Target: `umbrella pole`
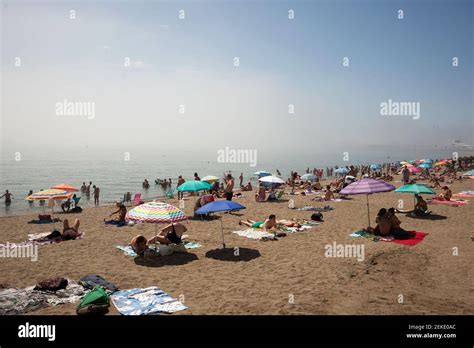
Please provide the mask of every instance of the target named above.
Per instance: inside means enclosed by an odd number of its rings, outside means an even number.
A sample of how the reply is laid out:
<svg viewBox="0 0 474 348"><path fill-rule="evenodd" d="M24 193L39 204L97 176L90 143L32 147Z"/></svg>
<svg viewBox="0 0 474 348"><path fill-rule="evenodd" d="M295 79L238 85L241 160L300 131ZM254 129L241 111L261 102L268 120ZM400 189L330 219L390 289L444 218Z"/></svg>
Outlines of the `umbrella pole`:
<svg viewBox="0 0 474 348"><path fill-rule="evenodd" d="M368 222L370 228L370 214L369 203L368 194L366 195L367 199L367 203L368 217Z"/></svg>
<svg viewBox="0 0 474 348"><path fill-rule="evenodd" d="M222 222L224 215L222 215L221 218L221 230L222 240L223 248L225 249L226 247L224 239L223 226L223 222Z"/></svg>

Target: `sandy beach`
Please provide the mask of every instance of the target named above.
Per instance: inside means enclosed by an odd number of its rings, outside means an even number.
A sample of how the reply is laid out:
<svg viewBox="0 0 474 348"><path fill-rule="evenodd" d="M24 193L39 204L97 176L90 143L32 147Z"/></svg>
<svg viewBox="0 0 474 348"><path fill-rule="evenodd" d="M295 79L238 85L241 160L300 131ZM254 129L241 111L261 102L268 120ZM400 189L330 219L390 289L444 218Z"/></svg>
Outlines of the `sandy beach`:
<svg viewBox="0 0 474 348"><path fill-rule="evenodd" d="M350 237L351 232L367 226L366 195L351 196L349 200L329 203L335 210L323 213L325 222L308 230L291 234L276 241L261 241L248 239L230 232L243 229L238 223L240 219L263 219L273 212L279 219L310 218L311 213L288 208L288 199L294 199L296 208L308 205L323 207L328 203L310 201L314 196L292 196L285 194L280 202L255 203L253 192L244 192L243 197L235 200L248 208L239 212L224 215L225 238L229 250L221 250L220 220L206 221L191 219L186 222L191 240L199 242L202 246L187 253L160 257L153 261L127 256L113 246L128 244L132 237L141 234L150 237L154 235L155 225L147 224L123 227L107 226L102 222L115 207L86 208L81 214L56 214L62 219L81 218L81 231L86 232L83 239L39 247L38 262L33 262L28 259L6 258L0 262L0 284L2 288L31 286L44 279L55 276L77 280L88 273L99 274L122 289L138 287L158 286L173 296L182 299L189 308L174 315L193 314L473 314L474 302L474 290L472 264L474 260L473 233L474 199L467 205L456 207L430 204L430 208L440 219L416 219L397 213L405 230L414 230L430 233L421 243L415 246L408 246L386 242L375 242L371 239ZM53 226L27 224L36 214L0 218L0 243L25 241L29 233L49 232ZM363 261L352 258L326 258L324 245L335 243L365 244L365 257ZM397 206L399 199L403 199L407 207L412 207L413 195L390 192L370 195L372 225L378 208ZM75 305L67 304L41 309L30 314L75 314ZM474 190L474 179L450 185L454 193L464 190ZM190 216L193 197L189 197L184 212ZM392 185L402 186L398 175ZM112 304L109 314L119 314ZM178 206L177 199L170 199L168 203ZM239 256L234 255L234 247L239 247ZM458 248L458 255L453 255L454 248ZM398 300L403 294L403 304Z"/></svg>

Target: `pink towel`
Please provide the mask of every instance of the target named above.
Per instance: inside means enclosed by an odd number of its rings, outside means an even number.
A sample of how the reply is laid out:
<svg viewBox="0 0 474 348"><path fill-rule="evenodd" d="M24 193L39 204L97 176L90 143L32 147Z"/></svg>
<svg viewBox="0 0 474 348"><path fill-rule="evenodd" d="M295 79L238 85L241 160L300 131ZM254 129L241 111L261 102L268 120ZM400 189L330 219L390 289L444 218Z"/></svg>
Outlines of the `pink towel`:
<svg viewBox="0 0 474 348"><path fill-rule="evenodd" d="M437 204L454 205L463 205L468 204L468 201L455 200L445 201L441 200L431 199L431 200L427 202L430 204Z"/></svg>

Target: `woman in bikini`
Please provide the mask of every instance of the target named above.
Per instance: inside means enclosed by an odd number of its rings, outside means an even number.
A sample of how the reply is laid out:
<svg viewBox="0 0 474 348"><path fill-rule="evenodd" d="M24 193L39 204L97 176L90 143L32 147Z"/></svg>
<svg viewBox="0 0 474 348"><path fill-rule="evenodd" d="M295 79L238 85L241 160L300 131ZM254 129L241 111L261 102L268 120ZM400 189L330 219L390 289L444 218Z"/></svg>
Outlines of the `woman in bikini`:
<svg viewBox="0 0 474 348"><path fill-rule="evenodd" d="M183 234L188 230L183 224L179 223L174 223L170 224L161 230L161 232L156 236L147 241L148 245L154 244L158 242L162 244L176 244L178 245L182 243L182 239L187 236Z"/></svg>

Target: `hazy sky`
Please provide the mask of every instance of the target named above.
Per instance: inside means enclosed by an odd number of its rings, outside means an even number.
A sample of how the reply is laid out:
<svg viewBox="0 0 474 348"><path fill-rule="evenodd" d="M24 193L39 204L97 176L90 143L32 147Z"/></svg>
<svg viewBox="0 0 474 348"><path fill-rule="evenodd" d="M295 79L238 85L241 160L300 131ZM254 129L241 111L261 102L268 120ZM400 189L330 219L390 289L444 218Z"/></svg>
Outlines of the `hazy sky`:
<svg viewBox="0 0 474 348"><path fill-rule="evenodd" d="M299 153L347 150L367 144L444 145L456 139L473 144L473 2L453 0L437 1L356 1L22 1L2 0L2 102L1 145L4 151L42 152L47 151L143 151L154 153L180 151L184 154L203 153L211 156L224 147L270 151L286 156L295 151ZM380 102L389 101L420 102L421 117L380 116ZM56 104L65 100L73 102L95 103L95 118L56 115ZM458 57L459 66L453 68L452 57ZM294 114L288 114L288 104L294 104ZM398 9L404 10L404 19L398 19ZM343 66L343 57L349 57L349 67ZM294 19L288 19L288 10L294 10ZM238 57L240 66L234 67L234 57ZM184 114L179 113L179 105L185 105ZM184 10L185 19L179 19L180 10ZM131 66L124 66L128 56Z"/></svg>

